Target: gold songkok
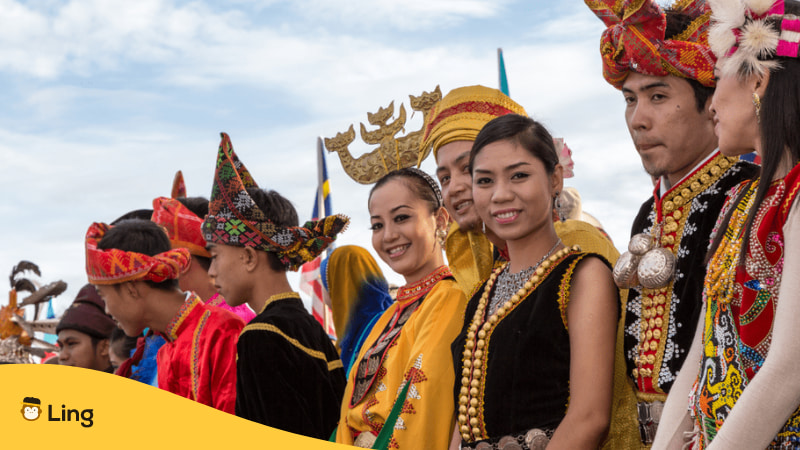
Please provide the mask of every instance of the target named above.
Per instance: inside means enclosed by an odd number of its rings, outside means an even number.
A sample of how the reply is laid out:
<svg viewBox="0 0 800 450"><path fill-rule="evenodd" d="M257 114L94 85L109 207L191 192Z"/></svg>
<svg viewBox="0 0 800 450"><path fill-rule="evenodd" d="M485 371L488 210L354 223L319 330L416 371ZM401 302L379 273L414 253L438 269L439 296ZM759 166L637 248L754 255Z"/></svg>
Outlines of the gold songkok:
<svg viewBox="0 0 800 450"><path fill-rule="evenodd" d="M420 147L420 156L425 155L432 149L434 158L438 160L438 151L441 146L456 141L474 141L480 131L488 122L497 117L508 114L528 115L523 107L498 90L479 85L453 89L433 107L427 116L423 129L424 133Z"/></svg>

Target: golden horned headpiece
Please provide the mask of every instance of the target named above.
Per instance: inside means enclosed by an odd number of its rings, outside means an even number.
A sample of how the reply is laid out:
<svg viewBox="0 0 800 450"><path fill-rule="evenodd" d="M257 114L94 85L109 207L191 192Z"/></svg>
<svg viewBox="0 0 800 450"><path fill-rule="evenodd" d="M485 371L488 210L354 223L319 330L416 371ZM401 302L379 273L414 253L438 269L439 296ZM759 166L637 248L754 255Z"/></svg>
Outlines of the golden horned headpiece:
<svg viewBox="0 0 800 450"><path fill-rule="evenodd" d="M362 184L372 184L391 171L418 165L430 152L430 148L421 156L420 151L423 129L414 131L398 138L394 136L404 128L406 121L406 111L402 103L399 110L399 117L390 123L386 123L394 116L394 102L392 101L387 107L378 109L377 113L366 113L370 124L379 128L369 132L362 122L360 126L362 140L369 145L380 145L371 151L357 158L352 157L348 147L355 139L355 132L352 124L345 133L339 133L333 138L324 138L325 145L329 152L336 152L345 171L352 179ZM424 92L419 96L409 96L411 109L422 113L424 124L431 109L443 97L438 85L431 93Z"/></svg>

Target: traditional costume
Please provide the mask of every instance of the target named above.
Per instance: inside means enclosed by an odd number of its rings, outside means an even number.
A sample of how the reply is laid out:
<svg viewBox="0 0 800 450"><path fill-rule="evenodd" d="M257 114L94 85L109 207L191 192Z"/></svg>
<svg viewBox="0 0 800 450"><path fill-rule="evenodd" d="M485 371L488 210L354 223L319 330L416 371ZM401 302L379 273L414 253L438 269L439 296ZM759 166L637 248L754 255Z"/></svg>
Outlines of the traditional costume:
<svg viewBox="0 0 800 450"><path fill-rule="evenodd" d="M337 351L319 323L306 311L297 293L289 292L270 297L256 316L242 331L238 344L236 414L241 417L290 432L318 438L327 438L335 427L345 381L344 371ZM208 214L202 226L206 241L218 245L246 246L274 254L287 269L297 270L301 264L311 260L323 251L347 225L348 219L342 216L332 216L306 223L304 227L281 227L274 224L251 198L246 189L258 187L249 172L234 153L228 134L222 133Z"/></svg>
<svg viewBox="0 0 800 450"><path fill-rule="evenodd" d="M632 225L632 235L644 234L628 246L631 252L623 255L615 267L615 277L621 287L631 287L624 303L624 320L618 333L617 354L624 354L627 370L615 370L615 385L633 382L639 410L630 405L618 405L626 410L625 415L638 415L641 445L648 447L653 441L664 401L685 359L700 311L705 252L709 244L709 237L728 190L756 172L753 165L723 156L716 150L674 186L667 187L663 178L656 183L653 197L642 205ZM602 34L600 48L603 61L603 76L611 84L620 90L630 71L653 76L674 76L696 80L704 86L714 86L713 74L715 59L707 43L710 11L704 0L681 1L674 6L683 14L693 19L678 36L665 37L666 16L654 0L638 1L586 0L587 4L608 27ZM652 277L636 279L636 272L643 273L641 268L665 270L648 272ZM618 444L627 448L634 443L626 439ZM631 379L621 381L625 372ZM645 257L654 264L645 263Z"/></svg>
<svg viewBox="0 0 800 450"><path fill-rule="evenodd" d="M402 405L399 415L394 422L388 447L397 449L446 448L452 436L454 405L450 389L455 380L450 360L450 344L459 331L465 305L464 296L447 267L442 266L419 282L401 287L398 292L396 301L379 319L366 339L350 374L341 409L341 417L336 437L336 442L370 448L390 417L391 410L397 404ZM409 382L409 388L405 397L399 395Z"/></svg>
<svg viewBox="0 0 800 450"><path fill-rule="evenodd" d="M474 141L481 129L490 121L502 115L513 114L528 115L523 107L497 89L476 85L454 89L433 106L424 123L422 141L420 145L420 160L431 151L438 160L438 151L444 145L458 141ZM483 232L471 230L462 230L455 222L450 225L446 239L445 248L448 264L462 289L466 295L471 295L481 282L487 279L492 269L506 261L501 250L496 252ZM618 253L609 239L593 227L588 227L576 220L568 220L560 224L556 223L557 233L566 246L580 245L587 251L599 253L614 263ZM561 150L565 148L562 140Z"/></svg>
<svg viewBox="0 0 800 450"><path fill-rule="evenodd" d="M160 388L226 412L233 413L236 395L236 362L235 343L243 324L242 320L230 312L207 306L193 293L186 293L185 302L165 330L159 330L167 342L158 350L158 383ZM185 248L175 249L153 256L113 249L101 250L96 247L110 226L95 222L89 229L86 236L86 268L89 281L96 285L111 285L130 281L147 280L158 282L177 278L188 265L190 256Z"/></svg>
<svg viewBox="0 0 800 450"><path fill-rule="evenodd" d="M551 255L555 246L539 264L520 274L507 275L505 264L494 271L487 281L483 283L469 302L461 332L451 346L456 373L461 375L460 381L455 383L455 396L458 406L458 430L462 438L462 448L480 449L505 448L543 449L566 414L570 393L570 344L566 314L570 296L571 278L578 264L589 255L576 247L563 249ZM526 292L521 296L517 290L524 287Z"/></svg>
<svg viewBox="0 0 800 450"><path fill-rule="evenodd" d="M759 448L780 449L800 447L800 408L796 388L786 388L783 379L796 377L797 345L795 325L798 285L796 276L782 277L784 271L797 271L797 237L800 232L800 219L796 203L800 184L800 163L783 177L771 180L761 204L755 204L758 185L769 181L759 178L750 183L742 183L730 193L720 216L715 233L721 233L719 244L709 262L704 284L705 314L701 321L703 341L693 344L702 349L700 371L689 398L695 431L692 448ZM719 66L725 77L763 75L776 68L782 57L798 58L800 18L785 13L783 0L764 2L752 1L712 4L715 27L709 37L712 48L720 59ZM744 232L751 217L749 236ZM726 228L719 227L729 215Z"/></svg>
<svg viewBox="0 0 800 450"><path fill-rule="evenodd" d="M210 259L210 254L206 248L206 242L203 236L201 228L203 220L186 207L176 198L159 197L153 200L153 214L151 220L164 228L168 235L173 248L187 248L192 255ZM234 313L247 323L256 315L246 303L234 307L227 304L225 300L219 293L215 293L211 298L207 299L206 304L224 309ZM181 188L176 186L183 186L183 193L185 198L185 185L180 171L178 171L172 192L181 192Z"/></svg>
<svg viewBox="0 0 800 450"><path fill-rule="evenodd" d="M331 306L334 324L338 338L336 346L340 353L345 372L348 375L363 342L380 316L394 302L388 290L388 284L375 260L366 249L357 246L349 245L336 248L322 263L320 268L322 283Z"/></svg>
<svg viewBox="0 0 800 450"><path fill-rule="evenodd" d="M461 325L466 299L447 266L440 266L420 281L398 288L395 302L382 314L363 343L349 374L336 435L336 442L365 448L398 449L447 448L452 436L454 404L449 389L455 379L450 361L450 345ZM370 180L377 181L388 173L421 162L428 153L419 151L421 132L416 131L395 140L386 140L390 148L403 148L407 151L396 159L397 166L386 165L384 157L361 169L376 176ZM433 93L411 98L413 107L428 117L430 107L442 97L438 87ZM418 169L409 169L413 175L422 179L436 195L438 208L443 205L440 188L431 177ZM345 171L357 181L361 179L350 160L341 158ZM397 126L393 124L372 133L383 134ZM333 140L325 139L329 149L338 147Z"/></svg>

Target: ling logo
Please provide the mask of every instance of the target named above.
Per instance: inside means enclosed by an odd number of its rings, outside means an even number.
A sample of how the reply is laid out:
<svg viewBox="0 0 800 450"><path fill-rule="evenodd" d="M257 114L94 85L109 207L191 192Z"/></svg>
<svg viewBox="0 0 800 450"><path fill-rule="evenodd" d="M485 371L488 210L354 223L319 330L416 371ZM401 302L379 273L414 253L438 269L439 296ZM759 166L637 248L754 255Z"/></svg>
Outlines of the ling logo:
<svg viewBox="0 0 800 450"><path fill-rule="evenodd" d="M41 413L41 402L38 398L32 397L24 397L22 404L22 408L21 412L24 418L29 421L35 421L40 417Z"/></svg>
<svg viewBox="0 0 800 450"><path fill-rule="evenodd" d="M93 427L93 409L85 409L81 411L77 409L68 409L65 405L61 405L61 412L60 416L54 415L53 404L48 404L48 422L62 422L81 421L80 425L85 428ZM34 421L43 415L42 405L40 399L33 397L26 397L23 399L21 412L25 420L30 421Z"/></svg>

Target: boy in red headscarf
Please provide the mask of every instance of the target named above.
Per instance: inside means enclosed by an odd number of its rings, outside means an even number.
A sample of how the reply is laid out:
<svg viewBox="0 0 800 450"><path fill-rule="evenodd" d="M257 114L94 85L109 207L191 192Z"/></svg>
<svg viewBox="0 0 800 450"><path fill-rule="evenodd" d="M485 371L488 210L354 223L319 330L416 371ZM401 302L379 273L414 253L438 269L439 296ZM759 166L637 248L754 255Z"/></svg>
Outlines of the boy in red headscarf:
<svg viewBox="0 0 800 450"><path fill-rule="evenodd" d="M195 293L180 291L177 279L188 268L190 255L185 248L172 249L168 236L153 222L141 220L120 221L115 227L95 222L89 229L86 236L86 268L88 277L106 303L106 309L117 321L128 336L138 336L146 327L162 334L167 341L158 352L158 384L160 388L233 414L236 398L236 360L235 343L244 324L239 317L227 311L205 305Z"/></svg>

